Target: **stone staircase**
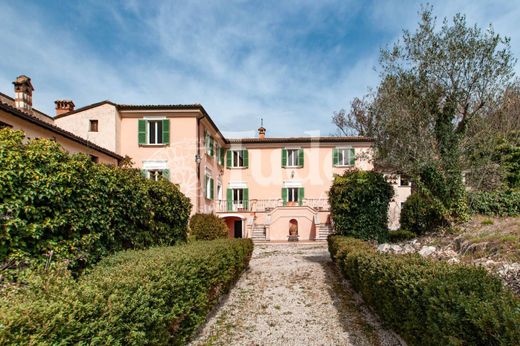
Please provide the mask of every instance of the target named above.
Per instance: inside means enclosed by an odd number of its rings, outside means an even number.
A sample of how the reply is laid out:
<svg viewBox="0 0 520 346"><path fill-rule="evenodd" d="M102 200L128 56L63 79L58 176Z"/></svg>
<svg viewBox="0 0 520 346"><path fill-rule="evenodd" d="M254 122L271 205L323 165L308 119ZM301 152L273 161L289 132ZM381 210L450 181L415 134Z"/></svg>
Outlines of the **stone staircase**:
<svg viewBox="0 0 520 346"><path fill-rule="evenodd" d="M333 233L333 230L330 224L319 224L316 229L317 233L316 241L326 241L328 235Z"/></svg>
<svg viewBox="0 0 520 346"><path fill-rule="evenodd" d="M255 243L256 242L266 241L266 237L264 225L254 225L252 231L252 239Z"/></svg>

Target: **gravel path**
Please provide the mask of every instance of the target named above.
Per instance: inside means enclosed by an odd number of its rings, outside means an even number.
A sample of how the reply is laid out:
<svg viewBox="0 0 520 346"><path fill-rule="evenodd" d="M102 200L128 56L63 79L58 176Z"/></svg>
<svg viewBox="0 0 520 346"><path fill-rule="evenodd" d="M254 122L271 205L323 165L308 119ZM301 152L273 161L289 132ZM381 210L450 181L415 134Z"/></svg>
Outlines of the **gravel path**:
<svg viewBox="0 0 520 346"><path fill-rule="evenodd" d="M393 333L383 329L357 296L341 278L339 273L332 263L325 243L297 244L256 244L249 270L245 272L230 293L210 317L190 345L400 345L400 342Z"/></svg>

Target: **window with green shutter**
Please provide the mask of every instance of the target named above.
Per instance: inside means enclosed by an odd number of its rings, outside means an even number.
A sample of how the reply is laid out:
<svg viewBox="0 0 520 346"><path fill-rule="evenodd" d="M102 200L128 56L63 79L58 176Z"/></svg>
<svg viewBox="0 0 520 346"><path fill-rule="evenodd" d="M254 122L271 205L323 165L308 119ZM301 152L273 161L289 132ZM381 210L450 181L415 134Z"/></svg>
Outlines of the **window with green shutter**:
<svg viewBox="0 0 520 346"><path fill-rule="evenodd" d="M302 187L300 188L298 188L298 202L299 206L302 206L303 204L304 192L304 188Z"/></svg>
<svg viewBox="0 0 520 346"><path fill-rule="evenodd" d="M148 145L169 144L170 138L170 121L167 119L158 120L142 119L138 119L138 145Z"/></svg>
<svg viewBox="0 0 520 346"><path fill-rule="evenodd" d="M287 204L287 191L288 189L286 188L282 188L282 198L283 206L286 206Z"/></svg>
<svg viewBox="0 0 520 346"><path fill-rule="evenodd" d="M304 151L303 149L299 149L298 154L298 165L299 167L303 167L304 165Z"/></svg>
<svg viewBox="0 0 520 346"><path fill-rule="evenodd" d="M283 149L282 152L282 167L289 167L294 168L298 167L303 167L303 162L304 158L303 149Z"/></svg>
<svg viewBox="0 0 520 346"><path fill-rule="evenodd" d="M228 150L227 153L227 167L230 168L248 168L249 159L248 152L247 150Z"/></svg>
<svg viewBox="0 0 520 346"><path fill-rule="evenodd" d="M227 211L232 211L233 209L233 189L228 188L227 191L226 197L227 197L226 201L227 207Z"/></svg>
<svg viewBox="0 0 520 346"><path fill-rule="evenodd" d="M169 181L170 181L170 170L168 169L164 169L163 168L162 173L163 178Z"/></svg>
<svg viewBox="0 0 520 346"><path fill-rule="evenodd" d="M281 164L282 168L285 168L287 165L287 149L283 148L282 151Z"/></svg>
<svg viewBox="0 0 520 346"><path fill-rule="evenodd" d="M218 164L223 166L226 154L226 149L222 148L219 147L219 152L218 150L219 155L218 160Z"/></svg>
<svg viewBox="0 0 520 346"><path fill-rule="evenodd" d="M353 148L335 148L333 154L333 158L334 166L344 167L349 166L353 166L355 163L355 149Z"/></svg>

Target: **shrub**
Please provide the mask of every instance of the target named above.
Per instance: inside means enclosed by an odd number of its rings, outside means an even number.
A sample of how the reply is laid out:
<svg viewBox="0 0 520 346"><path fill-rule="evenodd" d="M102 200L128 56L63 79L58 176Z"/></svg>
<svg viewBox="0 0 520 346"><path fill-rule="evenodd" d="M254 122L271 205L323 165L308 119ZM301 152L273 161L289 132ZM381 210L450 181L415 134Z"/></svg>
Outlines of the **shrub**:
<svg viewBox="0 0 520 346"><path fill-rule="evenodd" d="M335 233L343 235L347 235L363 239L374 239L381 242L386 240L388 232L388 207L394 193L392 186L387 182L382 174L371 171L350 171L341 176L336 176L329 192L329 202L331 206L332 219L334 223Z"/></svg>
<svg viewBox="0 0 520 346"><path fill-rule="evenodd" d="M236 240L220 240L208 242L197 242L180 246L124 251L108 257L96 265L91 272L83 275L77 282L66 275L67 271L53 272L34 277L29 286L6 292L0 300L0 344L99 344L132 345L185 344L190 335L205 319L207 314L221 295L229 289L247 266L254 246L250 239Z"/></svg>
<svg viewBox="0 0 520 346"><path fill-rule="evenodd" d="M444 218L442 210L434 201L420 193L413 193L405 202L401 211L400 218L400 225L402 229L408 230L418 235L434 230L442 226L446 226L449 222Z"/></svg>
<svg viewBox="0 0 520 346"><path fill-rule="evenodd" d="M404 241L415 238L416 234L410 231L406 230L398 230L394 231L389 231L388 234L388 241L392 243Z"/></svg>
<svg viewBox="0 0 520 346"><path fill-rule="evenodd" d="M334 236L329 238L329 250L333 259L367 304L371 305L385 323L401 335L411 345L514 345L520 338L520 300L510 291L504 288L500 280L479 267L462 265L451 265L445 262L426 259L416 254L401 255L379 254L367 242L345 237Z"/></svg>
<svg viewBox="0 0 520 346"><path fill-rule="evenodd" d="M3 128L0 132L0 222L2 226L0 233L0 262L43 262L52 254L52 260L69 260L71 268L82 268L98 261L101 257L122 249L139 248L162 244L169 245L186 239L187 224L191 208L189 200L172 184L165 182L153 182L141 177L137 170L119 168L93 163L88 156L81 154L71 155L64 151L58 143L45 139L35 139L25 140L23 132Z"/></svg>
<svg viewBox="0 0 520 346"><path fill-rule="evenodd" d="M189 223L190 229L190 234L194 236L198 240L211 240L223 238L228 238L228 234L229 230L224 220L220 218L214 214L207 214L197 213L192 216Z"/></svg>
<svg viewBox="0 0 520 346"><path fill-rule="evenodd" d="M507 191L487 192L472 192L468 193L468 204L472 213L493 216L516 216L520 215L520 191L511 190Z"/></svg>

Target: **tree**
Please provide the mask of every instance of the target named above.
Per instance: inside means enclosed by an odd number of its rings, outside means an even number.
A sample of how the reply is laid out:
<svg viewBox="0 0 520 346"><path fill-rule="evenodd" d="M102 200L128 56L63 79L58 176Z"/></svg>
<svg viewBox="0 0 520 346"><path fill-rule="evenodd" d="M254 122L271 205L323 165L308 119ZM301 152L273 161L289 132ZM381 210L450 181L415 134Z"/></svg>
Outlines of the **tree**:
<svg viewBox="0 0 520 346"><path fill-rule="evenodd" d="M420 13L421 19L415 32L404 31L402 38L390 48L381 50L380 63L381 82L375 93L370 94L361 102L354 102L351 111L343 115L335 114L333 120L340 128L349 127L361 134L371 134L375 140L375 159L377 165L391 168L415 177L419 187L427 194L432 191L432 187L421 184L421 173L425 170L437 170L448 185L444 195L450 197L442 202L455 219L464 213L464 190L462 182L463 160L464 151L462 145L469 128L476 119L484 116L500 102L506 87L512 82L514 61L510 51L509 39L496 34L491 27L484 31L476 26L467 26L465 15L457 14L450 23L446 18L436 31L436 19L432 16L432 7L424 7Z"/></svg>

